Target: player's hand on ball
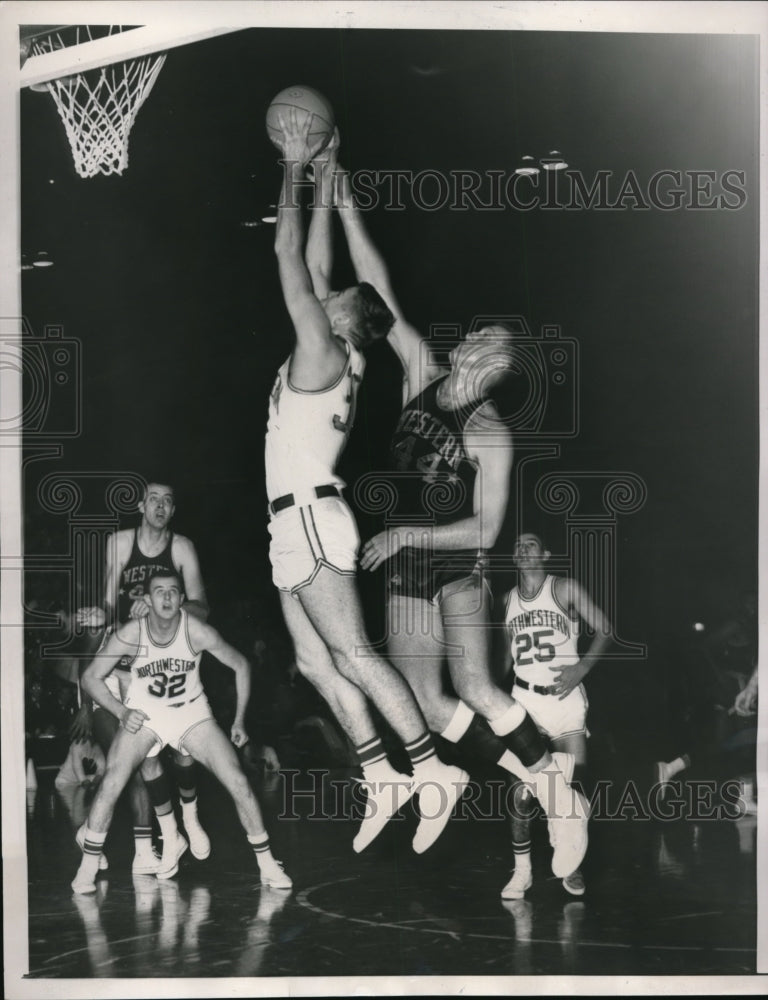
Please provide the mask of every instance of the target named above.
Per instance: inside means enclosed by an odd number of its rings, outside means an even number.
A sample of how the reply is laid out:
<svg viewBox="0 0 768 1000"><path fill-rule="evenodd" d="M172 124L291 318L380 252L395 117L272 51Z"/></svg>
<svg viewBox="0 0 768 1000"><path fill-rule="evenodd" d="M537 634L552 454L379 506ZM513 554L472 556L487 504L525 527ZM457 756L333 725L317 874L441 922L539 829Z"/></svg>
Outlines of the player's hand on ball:
<svg viewBox="0 0 768 1000"><path fill-rule="evenodd" d="M121 726L128 732L132 734L136 733L142 728L144 721L150 718L146 713L138 709L128 709L126 708L121 717Z"/></svg>
<svg viewBox="0 0 768 1000"><path fill-rule="evenodd" d="M134 601L129 612L129 617L132 619L138 619L147 616L149 612L149 608L143 597Z"/></svg>
<svg viewBox="0 0 768 1000"><path fill-rule="evenodd" d="M282 140L281 145L285 160L289 162L297 162L303 169L320 149L322 145L322 139L310 146L308 139L314 116L310 114L305 115L301 124L299 124L296 109L291 107L286 115L278 114L278 123L282 133Z"/></svg>
<svg viewBox="0 0 768 1000"><path fill-rule="evenodd" d="M340 136L338 127L335 127L331 138L326 146L315 154L312 162L320 164L324 166L328 164L335 167L338 157L338 152L340 145Z"/></svg>
<svg viewBox="0 0 768 1000"><path fill-rule="evenodd" d="M91 628L100 628L104 626L106 621L106 615L104 609L95 606L79 608L76 613L76 621L78 625Z"/></svg>
<svg viewBox="0 0 768 1000"><path fill-rule="evenodd" d="M243 726L237 723L234 723L231 729L231 741L234 745L234 746L239 748L244 746L248 743L249 738Z"/></svg>
<svg viewBox="0 0 768 1000"><path fill-rule="evenodd" d="M363 570L373 571L398 552L402 546L402 542L398 532L391 530L387 530L372 537L363 547L360 558L360 565Z"/></svg>

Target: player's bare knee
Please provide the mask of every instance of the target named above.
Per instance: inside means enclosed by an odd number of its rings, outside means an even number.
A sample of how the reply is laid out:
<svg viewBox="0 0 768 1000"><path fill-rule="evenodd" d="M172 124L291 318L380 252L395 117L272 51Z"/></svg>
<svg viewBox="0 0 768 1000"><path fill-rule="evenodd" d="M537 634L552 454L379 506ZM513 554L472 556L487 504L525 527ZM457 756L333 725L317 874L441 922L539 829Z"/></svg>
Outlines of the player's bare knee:
<svg viewBox="0 0 768 1000"><path fill-rule="evenodd" d="M473 674L463 674L460 669L452 673L452 679L457 696L476 713L485 718L490 718L498 714L498 692L493 689L489 683Z"/></svg>

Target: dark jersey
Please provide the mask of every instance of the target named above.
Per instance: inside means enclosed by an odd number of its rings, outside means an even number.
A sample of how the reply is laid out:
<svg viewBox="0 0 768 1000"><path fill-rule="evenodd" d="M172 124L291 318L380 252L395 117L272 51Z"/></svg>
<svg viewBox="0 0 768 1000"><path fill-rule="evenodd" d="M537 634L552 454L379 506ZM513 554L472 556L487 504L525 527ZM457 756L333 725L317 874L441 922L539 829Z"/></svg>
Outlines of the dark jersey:
<svg viewBox="0 0 768 1000"><path fill-rule="evenodd" d="M397 500L391 516L402 523L432 525L447 524L472 516L474 508L474 492L477 466L467 455L464 445L464 435L467 422L474 411L442 409L437 402L438 390L446 378L440 378L429 385L404 408L393 436L391 447L393 479ZM438 550L431 552L406 546L390 561L389 570L392 589L397 592L431 599L444 584L475 571L483 554L477 550Z"/></svg>
<svg viewBox="0 0 768 1000"><path fill-rule="evenodd" d="M121 572L116 613L116 621L121 624L129 620L131 607L134 601L141 598L146 593L146 584L153 573L159 570L174 573L179 572L172 559L173 532L169 532L168 544L157 556L146 556L139 547L136 529L134 531L133 544L129 560Z"/></svg>

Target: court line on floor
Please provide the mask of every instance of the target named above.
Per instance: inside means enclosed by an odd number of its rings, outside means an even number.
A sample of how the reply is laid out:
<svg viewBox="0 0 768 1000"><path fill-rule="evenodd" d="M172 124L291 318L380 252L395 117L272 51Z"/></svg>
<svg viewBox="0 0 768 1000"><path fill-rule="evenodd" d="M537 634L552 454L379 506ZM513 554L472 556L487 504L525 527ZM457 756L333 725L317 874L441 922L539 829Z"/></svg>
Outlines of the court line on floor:
<svg viewBox="0 0 768 1000"><path fill-rule="evenodd" d="M576 941L548 938L519 937L515 935L501 935L468 931L459 933L462 938L474 938L510 942L561 945L573 945L591 947L633 950L664 950L685 951L742 952L755 954L756 948L732 947L712 947L708 945L661 945L581 940ZM318 906L310 902L308 898L310 894L328 887L359 880L355 877L321 883L299 892L295 898L297 903L307 909L320 915L372 927L448 936L456 939L457 931L417 927L411 923L379 921L337 913Z"/></svg>

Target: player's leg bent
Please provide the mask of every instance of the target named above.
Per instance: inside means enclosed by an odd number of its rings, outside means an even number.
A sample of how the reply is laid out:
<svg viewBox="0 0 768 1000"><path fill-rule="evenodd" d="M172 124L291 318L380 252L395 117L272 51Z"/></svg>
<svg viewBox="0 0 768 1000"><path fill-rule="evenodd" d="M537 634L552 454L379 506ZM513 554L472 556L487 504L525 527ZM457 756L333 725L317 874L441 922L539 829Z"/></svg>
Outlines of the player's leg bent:
<svg viewBox="0 0 768 1000"><path fill-rule="evenodd" d="M87 893L95 891L95 877L99 867L99 861L117 801L133 773L158 738L153 732L143 727L136 733L130 733L123 729L118 729L108 752L105 772L95 796L85 826L81 828L83 857L72 886L76 893Z"/></svg>
<svg viewBox="0 0 768 1000"><path fill-rule="evenodd" d="M215 776L229 793L232 798L242 826L253 849L259 867L262 883L276 888L289 889L292 885L292 881L282 868L282 864L273 857L258 800L241 766L234 748L215 720L211 718L194 726L183 739L181 746Z"/></svg>
<svg viewBox="0 0 768 1000"><path fill-rule="evenodd" d="M353 842L356 853L368 846L389 821L413 794L412 780L396 771L390 764L372 718L367 699L359 687L338 671L325 644L314 627L298 599L281 591L281 602L286 623L293 639L298 669L317 689L324 698L344 731L354 745L363 774L367 796L364 818Z"/></svg>
<svg viewBox="0 0 768 1000"><path fill-rule="evenodd" d="M309 619L327 648L337 670L348 680L357 686L375 705L406 744L420 736L426 728L423 716L409 687L400 674L374 650L366 633L357 587L353 578L340 575L327 567L322 567L312 582L297 592L300 602Z"/></svg>
<svg viewBox="0 0 768 1000"><path fill-rule="evenodd" d="M320 570L312 583L299 592L299 599L318 633L326 645L339 672L357 685L376 706L403 742L413 767L416 784L430 797L437 796L439 800L429 812L424 809L425 797L419 798L422 819L412 846L419 853L431 845L445 827L457 800L466 788L469 776L463 769L446 765L439 760L423 714L408 684L398 671L374 650L366 633L357 589L353 580L337 575L325 567Z"/></svg>
<svg viewBox="0 0 768 1000"><path fill-rule="evenodd" d="M387 603L387 657L407 682L413 692L432 732L442 733L455 714L457 699L446 692L443 685L442 670L446 650L442 634L442 624L439 612L430 601L399 595L391 595Z"/></svg>
<svg viewBox="0 0 768 1000"><path fill-rule="evenodd" d="M134 847L135 851L133 865L134 873L152 874L157 861L151 842L152 822L152 808L144 779L138 769L131 776L126 789L130 804L133 821ZM117 718L109 712L99 708L93 712L93 729L95 738L106 757L119 726Z"/></svg>
<svg viewBox="0 0 768 1000"><path fill-rule="evenodd" d="M193 758L207 768L225 788L233 799L241 823L248 835L263 835L265 831L261 810L252 788L239 762L235 749L215 720L211 718L195 726L184 738L183 746Z"/></svg>
<svg viewBox="0 0 768 1000"><path fill-rule="evenodd" d="M460 699L477 713L490 721L502 717L514 702L511 697L493 682L490 665L490 639L491 595L479 576L474 575L459 589L444 588L439 597L439 604L445 636L447 660L454 688Z"/></svg>
<svg viewBox="0 0 768 1000"><path fill-rule="evenodd" d="M282 590L279 596L284 618L293 642L298 670L319 692L326 701L345 732L355 745L363 744L376 735L376 731L365 696L360 689L337 670L326 646L304 610L298 598Z"/></svg>

